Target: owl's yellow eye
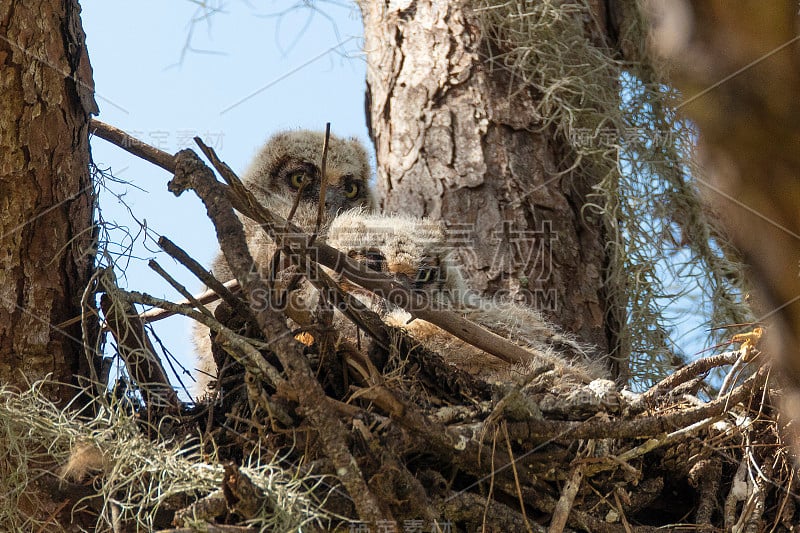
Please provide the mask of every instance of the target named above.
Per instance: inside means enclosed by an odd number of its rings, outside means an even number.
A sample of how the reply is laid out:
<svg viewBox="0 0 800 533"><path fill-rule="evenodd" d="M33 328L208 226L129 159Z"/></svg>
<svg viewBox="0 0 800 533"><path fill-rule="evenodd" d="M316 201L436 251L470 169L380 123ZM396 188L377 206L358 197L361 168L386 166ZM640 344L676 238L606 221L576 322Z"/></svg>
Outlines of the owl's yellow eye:
<svg viewBox="0 0 800 533"><path fill-rule="evenodd" d="M351 199L355 198L359 193L359 185L354 182L349 182L344 185L344 193L347 199Z"/></svg>
<svg viewBox="0 0 800 533"><path fill-rule="evenodd" d="M306 179L306 174L303 172L296 172L291 174L289 178L289 182L292 187L296 189L300 189L305 181Z"/></svg>

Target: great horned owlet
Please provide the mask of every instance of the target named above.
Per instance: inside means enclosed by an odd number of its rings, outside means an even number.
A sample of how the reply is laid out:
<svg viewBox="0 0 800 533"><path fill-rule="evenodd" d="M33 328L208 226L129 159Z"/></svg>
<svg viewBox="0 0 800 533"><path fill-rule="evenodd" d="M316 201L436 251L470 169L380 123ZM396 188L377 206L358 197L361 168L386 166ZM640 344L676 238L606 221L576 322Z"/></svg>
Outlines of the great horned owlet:
<svg viewBox="0 0 800 533"><path fill-rule="evenodd" d="M277 133L268 140L258 152L242 177L242 182L261 204L284 218L288 216L298 194L300 199L292 220L303 231L311 232L315 228L321 184L321 165L324 133L319 131L297 130ZM345 139L330 135L326 163L326 181L325 212L329 220L341 212L355 208L372 209L373 201L369 181L371 174L367 153L363 145L355 138ZM210 380L218 372L212 353L208 327L195 323L193 334L198 361L198 377L194 390L199 396L206 391ZM267 268L276 248L274 243L256 222L241 216L249 249L254 261L254 267L262 272ZM212 263L212 271L217 278L223 281L231 279L232 275L222 255L218 254Z"/></svg>
<svg viewBox="0 0 800 533"><path fill-rule="evenodd" d="M375 269L392 274L409 289L425 292L431 305L451 310L497 334L527 349L531 355L528 365L511 365L461 340L431 323L418 319L411 321L412 316L405 310L384 304L381 299L348 283L342 284L365 303L382 314L388 324L404 328L413 338L429 349L440 354L449 362L481 379L492 382L506 382L532 368L546 364L573 381L587 382L604 374L599 365L590 365L584 356L585 349L543 318L535 309L513 302L495 301L478 295L469 290L459 269L450 259L452 248L447 241L444 228L436 222L403 216L392 216L349 211L334 219L328 230L328 244Z"/></svg>

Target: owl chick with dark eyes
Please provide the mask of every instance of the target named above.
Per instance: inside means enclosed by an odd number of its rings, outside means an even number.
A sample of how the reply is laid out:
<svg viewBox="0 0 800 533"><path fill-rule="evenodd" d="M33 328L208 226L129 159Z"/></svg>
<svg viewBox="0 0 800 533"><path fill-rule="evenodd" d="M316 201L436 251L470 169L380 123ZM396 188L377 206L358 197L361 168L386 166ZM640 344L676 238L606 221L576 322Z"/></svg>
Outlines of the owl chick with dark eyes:
<svg viewBox="0 0 800 533"><path fill-rule="evenodd" d="M271 137L258 152L242 177L242 182L263 206L284 218L288 216L298 194L300 198L292 220L302 231L311 232L315 229L322 179L320 167L325 133L317 131L298 130L280 132ZM346 139L330 135L326 163L326 192L324 202L328 222L338 214L354 208L372 209L373 199L369 184L371 173L366 148L355 138ZM198 376L194 390L199 396L206 392L210 381L217 371L211 348L211 342L208 328L195 322L193 335L198 361ZM275 244L257 223L240 215L250 253L254 261L253 267L264 274L276 250ZM224 282L233 276L222 254L218 253L212 264L213 275ZM326 225L324 223L319 236L324 237ZM217 304L213 304L208 307L213 311Z"/></svg>
<svg viewBox="0 0 800 533"><path fill-rule="evenodd" d="M326 236L327 244L338 249L353 259L363 262L373 270L389 273L409 289L424 291L431 299L433 305L442 308L462 307L470 295L460 272L448 258L452 249L447 242L443 225L430 220L398 215L380 215L358 210L352 210L342 214L331 223ZM371 294L346 283L348 289L365 296Z"/></svg>
<svg viewBox="0 0 800 533"><path fill-rule="evenodd" d="M425 292L433 307L448 309L525 348L531 353L530 360L522 364L512 365L465 342L431 323L418 319L412 320L412 315L405 310L387 305L381 298L346 281L341 285L381 314L386 323L405 329L413 338L427 348L442 355L449 363L483 380L490 382L510 382L534 368L548 365L565 378L564 383L587 383L605 374L599 366L590 364L584 353L585 349L546 320L535 309L512 302L497 302L480 296L469 290L459 269L450 259L451 248L447 242L444 228L436 222L409 217L368 214L350 211L333 220L328 232L327 243L353 258L364 262L373 269L390 273L410 290Z"/></svg>

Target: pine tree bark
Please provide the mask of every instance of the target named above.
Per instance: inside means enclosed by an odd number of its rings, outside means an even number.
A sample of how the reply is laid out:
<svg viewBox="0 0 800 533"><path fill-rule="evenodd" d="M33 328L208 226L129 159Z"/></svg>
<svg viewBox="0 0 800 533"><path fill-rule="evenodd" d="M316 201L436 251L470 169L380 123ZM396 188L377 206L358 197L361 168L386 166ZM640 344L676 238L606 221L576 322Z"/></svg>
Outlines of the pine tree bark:
<svg viewBox="0 0 800 533"><path fill-rule="evenodd" d="M532 304L565 329L607 353L615 341L607 322L608 311L602 283L606 263L602 222L582 207L599 176L556 176L564 168L564 148L542 127L533 110L534 93L510 89L508 73L499 69L490 69L485 58L485 45L465 1L409 0L394 2L371 2L359 1L364 20L368 91L368 121L378 157L377 184L383 210L444 220L472 287L488 295L503 295ZM597 20L605 20L604 2L597 2Z"/></svg>
<svg viewBox="0 0 800 533"><path fill-rule="evenodd" d="M22 387L49 374L57 381L70 382L83 360L80 325L61 330L54 325L80 314L80 299L93 267L93 192L89 171L88 119L96 111L91 74L77 0L34 2L5 2L0 5L0 181L0 349L0 384Z"/></svg>

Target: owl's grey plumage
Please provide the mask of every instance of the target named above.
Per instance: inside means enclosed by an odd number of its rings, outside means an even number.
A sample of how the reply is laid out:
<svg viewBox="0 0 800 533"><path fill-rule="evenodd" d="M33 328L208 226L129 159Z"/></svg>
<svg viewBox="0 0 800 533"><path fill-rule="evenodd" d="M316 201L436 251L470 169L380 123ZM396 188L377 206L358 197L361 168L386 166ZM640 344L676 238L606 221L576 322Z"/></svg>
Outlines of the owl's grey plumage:
<svg viewBox="0 0 800 533"><path fill-rule="evenodd" d="M391 216L350 211L336 218L329 227L327 243L354 258L364 261L373 268L392 274L409 289L426 292L431 305L452 310L528 350L532 354L528 364L511 365L465 342L431 323L418 319L411 321L412 315L402 309L389 307L379 298L366 291L344 284L365 303L381 313L386 323L403 328L416 340L429 349L442 355L446 361L486 381L510 381L515 374L524 375L528 369L545 364L551 365L561 374L570 375L573 380L587 382L603 375L602 369L583 360L583 348L547 321L535 309L513 302L499 302L479 296L469 290L460 271L450 258L452 249L447 242L445 231L441 224L428 220L395 215ZM568 357L565 352L571 352L574 357Z"/></svg>
<svg viewBox="0 0 800 533"><path fill-rule="evenodd" d="M242 182L261 204L284 218L288 216L298 192L301 196L292 220L302 231L311 232L315 227L320 193L322 152L324 132L305 130L281 131L271 137L260 149L242 176ZM325 213L329 221L339 213L354 208L371 209L374 203L369 183L371 173L366 148L355 138L344 139L330 134L326 164L326 178ZM211 348L208 328L195 322L193 333L199 372L194 390L199 396L206 391L211 378L217 371ZM274 243L256 222L240 215L250 252L256 268L264 274L276 249ZM212 264L213 274L223 282L233 277L222 254L218 254ZM214 309L216 303L208 307ZM324 238L324 225L321 233Z"/></svg>
<svg viewBox="0 0 800 533"><path fill-rule="evenodd" d="M470 295L460 271L450 260L452 248L447 241L445 229L442 224L431 220L400 215L387 215L375 214L356 209L345 212L332 221L327 233L326 242L355 259L364 262L372 269L389 273L411 290L422 290L430 297L432 305L450 308L463 306Z"/></svg>

